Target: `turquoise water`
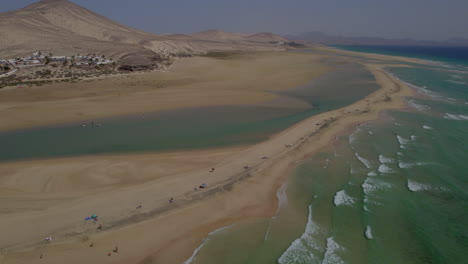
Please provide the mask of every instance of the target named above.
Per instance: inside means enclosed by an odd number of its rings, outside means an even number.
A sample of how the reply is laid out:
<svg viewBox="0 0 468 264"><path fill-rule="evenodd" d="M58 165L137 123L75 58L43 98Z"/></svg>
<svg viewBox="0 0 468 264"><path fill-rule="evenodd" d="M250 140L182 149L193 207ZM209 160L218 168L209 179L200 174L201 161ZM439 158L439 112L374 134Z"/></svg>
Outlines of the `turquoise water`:
<svg viewBox="0 0 468 264"><path fill-rule="evenodd" d="M402 80L414 85L424 97L408 98L409 110L388 112L381 120L359 127L349 136L344 136L326 152L320 153L299 165L287 183L286 192L278 191L282 206L274 217L246 224L235 225L212 233L187 263L308 263L468 263L468 130L468 73L460 69L453 70L453 65L444 69L417 68L413 66L406 68L392 68L386 69Z"/></svg>
<svg viewBox="0 0 468 264"><path fill-rule="evenodd" d="M341 64L336 66L335 70L313 81L307 85L279 93L280 95L299 99L311 105L311 107L296 108L293 104L291 107L256 105L248 105L205 107L177 110L158 113L151 113L111 119L97 120L83 124L69 124L0 133L0 161L26 159L112 153L120 153L150 151L161 151L229 146L239 144L249 144L259 142L280 131L312 115L332 109L342 107L362 98L378 88L372 75L360 65L354 64Z"/></svg>

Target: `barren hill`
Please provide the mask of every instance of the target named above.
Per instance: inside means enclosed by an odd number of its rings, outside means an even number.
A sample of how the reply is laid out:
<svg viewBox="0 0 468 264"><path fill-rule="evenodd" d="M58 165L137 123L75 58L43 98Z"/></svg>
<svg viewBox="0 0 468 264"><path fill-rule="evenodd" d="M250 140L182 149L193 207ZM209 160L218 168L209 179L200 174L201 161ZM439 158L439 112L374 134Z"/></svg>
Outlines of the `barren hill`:
<svg viewBox="0 0 468 264"><path fill-rule="evenodd" d="M247 44L258 43L262 43L264 44L272 42L284 42L288 41L287 39L278 35L268 32L256 33L252 34L246 33L239 33L227 32L219 30L208 30L193 34L191 35L197 39L216 41L220 42L241 43Z"/></svg>
<svg viewBox="0 0 468 264"><path fill-rule="evenodd" d="M160 35L144 32L115 22L67 0L43 0L13 12L0 13L0 58L27 55L34 51L39 50L64 55L96 53L117 59L124 57L131 61L131 56L136 56L139 61L145 61L142 57L148 58L151 62L158 58L181 54L191 54L213 50L258 49L276 49L276 47L268 42L282 37L269 33L254 34L230 33L217 30L212 30L192 35Z"/></svg>

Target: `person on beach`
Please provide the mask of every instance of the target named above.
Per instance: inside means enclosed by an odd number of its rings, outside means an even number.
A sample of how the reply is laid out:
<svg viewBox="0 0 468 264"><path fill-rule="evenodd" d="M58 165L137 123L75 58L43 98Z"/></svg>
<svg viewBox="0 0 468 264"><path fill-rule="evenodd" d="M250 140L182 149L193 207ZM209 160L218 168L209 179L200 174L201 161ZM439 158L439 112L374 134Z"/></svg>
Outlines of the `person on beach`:
<svg viewBox="0 0 468 264"><path fill-rule="evenodd" d="M113 251L114 253L118 253L118 248L117 245Z"/></svg>
<svg viewBox="0 0 468 264"><path fill-rule="evenodd" d="M174 200L172 197L171 197L169 201L170 204L172 204Z"/></svg>
<svg viewBox="0 0 468 264"><path fill-rule="evenodd" d="M102 225L100 223L99 226L98 225L97 230L102 230Z"/></svg>
<svg viewBox="0 0 468 264"><path fill-rule="evenodd" d="M94 245L94 243L92 241L90 245L89 246L89 247L93 247Z"/></svg>

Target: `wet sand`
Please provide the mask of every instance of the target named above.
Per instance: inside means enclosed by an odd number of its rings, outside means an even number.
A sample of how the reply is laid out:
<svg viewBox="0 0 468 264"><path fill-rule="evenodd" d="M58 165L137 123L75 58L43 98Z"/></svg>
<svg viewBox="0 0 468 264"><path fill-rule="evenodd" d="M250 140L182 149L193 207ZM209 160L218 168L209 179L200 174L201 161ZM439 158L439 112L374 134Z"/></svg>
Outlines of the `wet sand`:
<svg viewBox="0 0 468 264"><path fill-rule="evenodd" d="M263 103L279 98L272 91L294 88L305 84L330 70L328 65L321 62L323 55L280 52L249 52L225 58L196 57L179 59L167 72L149 72L118 76L101 80L87 81L72 83L58 83L47 85L8 89L0 89L0 130L7 130L81 121L87 121L104 118L174 109L207 106Z"/></svg>
<svg viewBox="0 0 468 264"><path fill-rule="evenodd" d="M382 110L399 108L403 106L402 97L410 95L412 91L382 70L382 65L366 65L382 88L356 103L344 108L311 117L285 130L266 141L252 146L239 149L217 150L223 153L211 166L208 159L206 164L189 172L180 171L142 184L123 186L104 192L98 192L35 211L9 213L0 219L1 233L6 235L0 239L1 248L14 246L25 251L4 250L3 263L41 263L40 255L47 259L47 263L61 263L65 260L70 263L183 263L209 232L232 223L272 215L276 209L276 191L297 161L327 146L335 137L353 125L377 118ZM98 231L93 223L80 223L86 215L97 213L105 230ZM115 161L132 163L132 159L123 154ZM77 161L71 159L66 162L54 162L51 166L66 165ZM51 233L55 240L50 243L40 241ZM192 189L202 183L208 183L208 188L201 190ZM142 203L144 212L139 212L135 205ZM117 244L119 248L118 254L111 251ZM175 198L173 203L167 202L171 197ZM209 172L210 167L215 167L215 172ZM177 157L182 158L185 154L179 153ZM18 163L16 170L24 166ZM88 247L90 243L94 243L92 248ZM37 225L30 225L33 220ZM268 155L268 159L261 158Z"/></svg>

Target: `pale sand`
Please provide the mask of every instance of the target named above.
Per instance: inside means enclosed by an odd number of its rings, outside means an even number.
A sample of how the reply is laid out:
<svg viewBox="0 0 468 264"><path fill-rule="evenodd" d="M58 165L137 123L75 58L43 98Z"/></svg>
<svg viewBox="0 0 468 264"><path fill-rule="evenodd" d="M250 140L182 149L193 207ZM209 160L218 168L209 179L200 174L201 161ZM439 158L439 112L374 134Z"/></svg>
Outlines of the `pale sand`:
<svg viewBox="0 0 468 264"><path fill-rule="evenodd" d="M0 237L1 248L16 242L22 247L26 241L37 247L21 252L10 252L4 255L2 263L42 263L44 259L38 259L41 253L48 263L155 263L181 263L187 259L208 233L220 227L234 223L272 215L276 208L276 190L296 162L330 144L334 137L354 124L375 119L382 110L400 108L404 105L402 97L412 95L412 90L381 70L382 65L366 65L374 74L382 88L362 100L344 108L311 117L276 135L269 140L241 150L231 151L213 165L216 169L214 173L207 172L211 166L191 172L180 172L140 184L100 193L96 193L42 210L31 212L8 214L0 219L0 233L7 235ZM106 230L112 222L118 225L120 219L127 219L122 228L116 228L106 232L98 233L92 223L84 223L83 217L92 213L98 213ZM146 218L138 213L135 207L139 202L143 204L145 211L150 212L146 221L130 225L127 224ZM54 241L49 244L39 241L51 233L57 240L70 238L66 242ZM203 182L209 185L208 190L196 191L191 189ZM105 254L119 245L119 252L110 257ZM167 201L171 197L175 197L175 204L169 205ZM250 168L247 172L242 167L249 164ZM93 249L88 246L91 241L95 243ZM268 156L271 158L263 161L261 156ZM284 144L294 144L289 149ZM79 235L69 234L76 231Z"/></svg>
<svg viewBox="0 0 468 264"><path fill-rule="evenodd" d="M129 75L87 82L69 83L59 83L41 86L10 89L0 89L0 130L31 127L64 122L81 121L123 115L199 106L239 104L253 104L271 101L278 96L268 91L289 89L301 86L331 69L320 60L325 57L320 55L278 52L250 52L223 59L217 59L205 57L184 58L179 60L166 72L153 72Z"/></svg>

